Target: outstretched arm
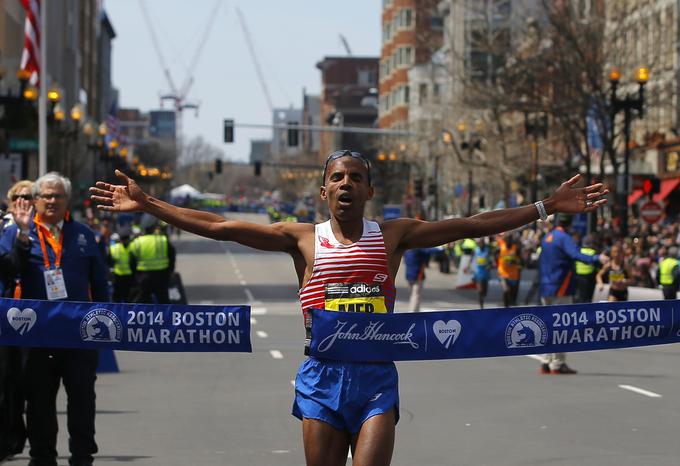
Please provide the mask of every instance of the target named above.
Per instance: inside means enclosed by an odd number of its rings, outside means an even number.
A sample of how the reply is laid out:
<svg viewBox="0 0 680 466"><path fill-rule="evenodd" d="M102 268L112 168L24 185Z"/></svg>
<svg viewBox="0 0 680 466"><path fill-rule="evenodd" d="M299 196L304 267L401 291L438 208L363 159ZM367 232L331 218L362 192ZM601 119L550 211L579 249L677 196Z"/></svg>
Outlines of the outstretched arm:
<svg viewBox="0 0 680 466"><path fill-rule="evenodd" d="M98 203L98 209L114 212L146 212L170 224L187 231L212 239L237 242L258 249L276 251L293 251L297 246L297 240L292 230L296 227L286 224L260 225L248 222L228 220L216 214L175 206L148 195L140 188L136 182L116 169L116 175L121 181L122 185L115 185L103 182L97 182L95 187L90 188L92 200Z"/></svg>
<svg viewBox="0 0 680 466"><path fill-rule="evenodd" d="M534 204L510 209L501 209L476 215L466 218L451 219L432 222L428 222L411 219L401 219L385 222L384 229L389 235L396 235L400 249L408 249L416 247L429 247L455 241L462 238L474 238L491 235L511 230L530 223L538 219L539 215ZM574 187L581 177L576 175L561 185L552 196L543 201L547 214L592 212L608 201L603 198L609 191L600 183L581 188Z"/></svg>

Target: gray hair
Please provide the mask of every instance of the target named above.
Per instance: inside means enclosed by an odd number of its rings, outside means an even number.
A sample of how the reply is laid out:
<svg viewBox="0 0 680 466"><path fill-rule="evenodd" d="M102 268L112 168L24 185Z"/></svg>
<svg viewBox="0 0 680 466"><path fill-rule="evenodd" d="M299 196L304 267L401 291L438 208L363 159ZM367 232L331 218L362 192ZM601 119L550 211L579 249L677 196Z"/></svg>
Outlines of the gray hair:
<svg viewBox="0 0 680 466"><path fill-rule="evenodd" d="M33 186L32 192L34 197L37 197L40 193L41 188L42 184L53 184L57 183L62 185L67 199L70 199L71 195L72 188L70 180L57 172L50 172L38 178L35 182Z"/></svg>

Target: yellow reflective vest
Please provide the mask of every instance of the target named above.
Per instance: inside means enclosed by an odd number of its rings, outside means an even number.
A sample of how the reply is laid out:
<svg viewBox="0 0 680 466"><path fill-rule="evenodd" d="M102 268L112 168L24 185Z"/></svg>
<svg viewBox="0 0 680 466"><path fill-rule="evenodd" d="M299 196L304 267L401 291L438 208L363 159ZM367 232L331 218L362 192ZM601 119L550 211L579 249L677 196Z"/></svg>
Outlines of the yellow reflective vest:
<svg viewBox="0 0 680 466"><path fill-rule="evenodd" d="M137 259L137 270L144 272L166 270L169 266L168 238L164 235L158 234L147 234L137 238L130 243L129 250L132 255Z"/></svg>
<svg viewBox="0 0 680 466"><path fill-rule="evenodd" d="M662 285L673 285L674 281L673 270L679 263L677 259L668 257L662 260L660 264L659 273L659 283Z"/></svg>
<svg viewBox="0 0 680 466"><path fill-rule="evenodd" d="M122 276L127 276L132 275L132 271L129 264L129 252L128 248L121 242L119 242L110 247L110 254L112 258L114 263L114 267L113 271L115 275Z"/></svg>
<svg viewBox="0 0 680 466"><path fill-rule="evenodd" d="M576 275L589 275L595 272L595 268L594 264L590 264L579 261L576 261ZM590 256L595 256L596 252L593 248L582 247L580 251L583 254Z"/></svg>

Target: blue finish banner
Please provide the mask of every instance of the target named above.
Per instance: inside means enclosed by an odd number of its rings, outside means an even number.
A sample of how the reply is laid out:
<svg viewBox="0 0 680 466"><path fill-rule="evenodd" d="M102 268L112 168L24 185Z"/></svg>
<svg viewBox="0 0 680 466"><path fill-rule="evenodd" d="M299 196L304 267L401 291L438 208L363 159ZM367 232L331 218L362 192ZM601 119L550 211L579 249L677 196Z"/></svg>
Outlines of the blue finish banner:
<svg viewBox="0 0 680 466"><path fill-rule="evenodd" d="M310 355L319 358L355 361L431 360L507 356L599 350L675 343L680 341L680 306L677 300L655 301L604 302L599 303L438 312L387 314L352 313L312 310Z"/></svg>
<svg viewBox="0 0 680 466"><path fill-rule="evenodd" d="M161 352L252 352L250 337L250 306L159 305L0 299L0 345L34 347L91 348Z"/></svg>

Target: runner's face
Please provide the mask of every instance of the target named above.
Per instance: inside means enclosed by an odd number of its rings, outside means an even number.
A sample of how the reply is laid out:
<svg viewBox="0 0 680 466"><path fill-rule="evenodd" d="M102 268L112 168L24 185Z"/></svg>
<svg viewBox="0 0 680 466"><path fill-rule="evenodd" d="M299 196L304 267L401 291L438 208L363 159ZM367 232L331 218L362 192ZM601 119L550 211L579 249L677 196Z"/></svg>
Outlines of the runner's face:
<svg viewBox="0 0 680 466"><path fill-rule="evenodd" d="M346 219L354 217L362 217L364 213L365 202L373 197L374 190L368 183L368 171L364 163L355 158L347 156L331 161L326 171L326 185L321 187L320 192L321 197L328 202L330 213L338 219Z"/></svg>
<svg viewBox="0 0 680 466"><path fill-rule="evenodd" d="M64 188L61 183L42 183L40 192L35 202L36 211L41 217L45 221L51 224L55 224L64 219L67 208L67 201Z"/></svg>

